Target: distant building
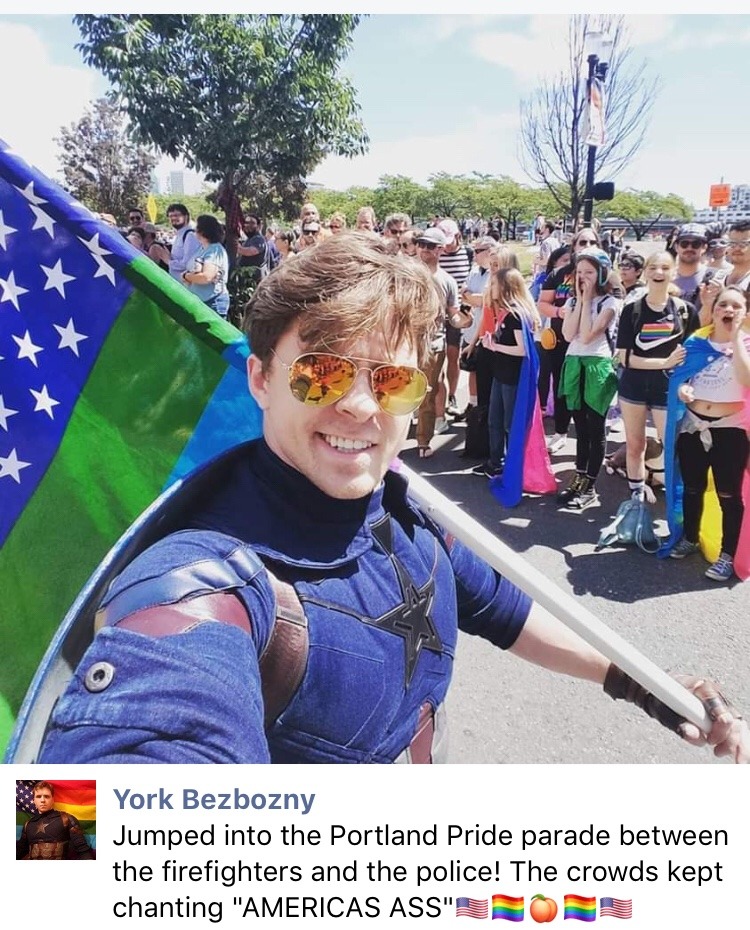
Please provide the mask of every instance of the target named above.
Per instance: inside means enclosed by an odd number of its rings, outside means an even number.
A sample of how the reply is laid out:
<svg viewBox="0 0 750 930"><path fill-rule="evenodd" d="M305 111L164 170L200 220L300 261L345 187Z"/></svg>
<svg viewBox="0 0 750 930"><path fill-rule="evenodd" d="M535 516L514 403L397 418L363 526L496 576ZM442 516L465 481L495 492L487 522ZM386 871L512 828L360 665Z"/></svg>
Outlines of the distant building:
<svg viewBox="0 0 750 930"><path fill-rule="evenodd" d="M155 171L152 169L150 173L150 181L149 192L157 195L161 193L161 187L158 176L157 176Z"/></svg>
<svg viewBox="0 0 750 930"><path fill-rule="evenodd" d="M729 224L743 220L750 220L750 184L742 184L732 186L730 203L728 207L718 208L709 207L696 211L694 218L696 222L706 223L714 222L718 219Z"/></svg>
<svg viewBox="0 0 750 930"><path fill-rule="evenodd" d="M180 170L177 171L171 171L169 174L169 192L173 194L185 194L185 172Z"/></svg>

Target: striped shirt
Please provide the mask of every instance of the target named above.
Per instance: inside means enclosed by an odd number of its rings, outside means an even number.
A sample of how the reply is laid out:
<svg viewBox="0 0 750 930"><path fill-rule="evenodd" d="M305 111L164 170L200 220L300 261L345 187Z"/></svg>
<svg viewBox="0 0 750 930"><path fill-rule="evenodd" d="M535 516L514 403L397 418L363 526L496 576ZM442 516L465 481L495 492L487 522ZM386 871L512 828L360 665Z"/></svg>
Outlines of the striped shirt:
<svg viewBox="0 0 750 930"><path fill-rule="evenodd" d="M454 278L458 286L460 292L462 286L468 277L471 267L471 262L466 247L462 245L453 253L448 253L444 251L439 258L439 267Z"/></svg>

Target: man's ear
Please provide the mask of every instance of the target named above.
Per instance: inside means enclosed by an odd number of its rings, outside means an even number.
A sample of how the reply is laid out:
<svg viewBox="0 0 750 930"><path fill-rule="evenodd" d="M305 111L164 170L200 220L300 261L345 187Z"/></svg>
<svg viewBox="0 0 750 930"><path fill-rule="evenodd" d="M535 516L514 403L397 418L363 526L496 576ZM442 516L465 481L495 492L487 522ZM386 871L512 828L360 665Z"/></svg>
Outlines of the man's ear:
<svg viewBox="0 0 750 930"><path fill-rule="evenodd" d="M268 379L266 373L263 372L261 360L255 355L251 354L247 360L248 385L250 393L255 400L259 407L263 410L267 409L269 405L269 400Z"/></svg>

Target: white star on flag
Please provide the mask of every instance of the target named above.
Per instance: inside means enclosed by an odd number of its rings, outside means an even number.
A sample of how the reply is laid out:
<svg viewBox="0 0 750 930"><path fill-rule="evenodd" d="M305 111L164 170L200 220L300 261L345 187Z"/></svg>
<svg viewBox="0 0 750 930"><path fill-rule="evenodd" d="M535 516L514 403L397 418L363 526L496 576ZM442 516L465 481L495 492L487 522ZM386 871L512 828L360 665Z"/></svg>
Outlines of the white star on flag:
<svg viewBox="0 0 750 930"><path fill-rule="evenodd" d="M0 209L0 246L3 250L7 250L6 236L17 231L18 230L5 224L2 211Z"/></svg>
<svg viewBox="0 0 750 930"><path fill-rule="evenodd" d="M97 233L89 240L83 239L82 237L78 237L81 242L93 253L100 256L111 255L111 251L104 249L99 243L99 233Z"/></svg>
<svg viewBox="0 0 750 930"><path fill-rule="evenodd" d="M0 395L0 425L6 432L8 431L7 422L10 417L17 414L18 411L5 406L5 403L2 395Z"/></svg>
<svg viewBox="0 0 750 930"><path fill-rule="evenodd" d="M96 272L94 273L93 278L97 278L102 276L106 276L112 285L115 285L115 269L107 263L105 259L98 254L92 253L92 257L95 261L98 267Z"/></svg>
<svg viewBox="0 0 750 930"><path fill-rule="evenodd" d="M34 194L33 189L33 182L29 182L26 188L22 188L16 187L16 190L18 190L30 204L39 205L47 203L47 201Z"/></svg>
<svg viewBox="0 0 750 930"><path fill-rule="evenodd" d="M47 277L47 280L43 290L56 289L63 298L65 298L64 284L75 280L74 276L67 275L63 270L61 260L58 260L52 269L40 264L41 271L42 269Z"/></svg>
<svg viewBox="0 0 750 930"><path fill-rule="evenodd" d="M14 479L20 485L20 471L24 468L28 467L32 464L18 459L15 447L7 457L0 456L0 478L6 477L10 477Z"/></svg>
<svg viewBox="0 0 750 930"><path fill-rule="evenodd" d="M0 303L10 301L14 306L20 313L20 308L18 302L18 296L28 293L28 290L15 283L14 271L11 271L7 279L0 278L0 286L3 290L3 294L0 298Z"/></svg>
<svg viewBox="0 0 750 930"><path fill-rule="evenodd" d="M39 352L44 351L43 347L36 346L31 339L28 329L23 338L14 335L12 337L19 347L18 359L27 358L31 361L34 367L38 367L36 356Z"/></svg>
<svg viewBox="0 0 750 930"><path fill-rule="evenodd" d="M75 331L72 316L65 327L58 326L57 324L52 324L60 336L59 349L68 348L79 358L78 342L90 338Z"/></svg>
<svg viewBox="0 0 750 930"><path fill-rule="evenodd" d="M59 405L60 402L54 399L49 396L47 386L44 384L40 392L33 389L29 389L36 402L34 412L42 411L48 414L51 420L55 418L52 412L53 407Z"/></svg>
<svg viewBox="0 0 750 930"><path fill-rule="evenodd" d="M30 205L30 208L34 214L36 219L32 227L32 231L39 229L45 229L48 233L51 239L55 239L54 226L55 220L40 207L34 205Z"/></svg>

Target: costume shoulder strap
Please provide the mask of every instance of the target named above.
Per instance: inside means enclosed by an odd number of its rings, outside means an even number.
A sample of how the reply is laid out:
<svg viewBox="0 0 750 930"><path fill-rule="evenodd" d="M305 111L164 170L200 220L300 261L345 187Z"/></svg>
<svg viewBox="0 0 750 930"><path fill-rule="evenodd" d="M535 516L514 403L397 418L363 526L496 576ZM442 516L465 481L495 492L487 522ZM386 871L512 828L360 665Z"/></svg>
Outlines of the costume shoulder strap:
<svg viewBox="0 0 750 930"><path fill-rule="evenodd" d="M247 584L260 572L265 571L275 596L275 615L273 627L259 660L266 728L270 727L290 702L300 684L306 669L309 651L309 634L307 620L301 602L292 585L278 578L263 563L255 552L239 540L220 534L210 535L221 535L227 551L219 557L202 557L191 564L177 567L160 575L134 582L104 601L96 616L96 627L113 626L155 637L185 633L208 620L236 626L249 632L252 626L252 618L236 592Z"/></svg>

